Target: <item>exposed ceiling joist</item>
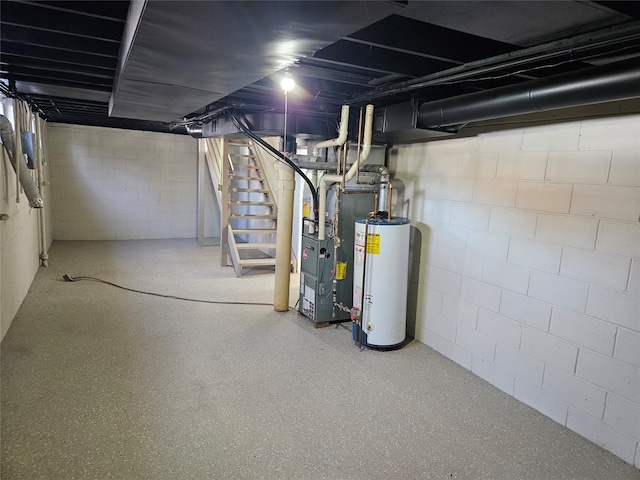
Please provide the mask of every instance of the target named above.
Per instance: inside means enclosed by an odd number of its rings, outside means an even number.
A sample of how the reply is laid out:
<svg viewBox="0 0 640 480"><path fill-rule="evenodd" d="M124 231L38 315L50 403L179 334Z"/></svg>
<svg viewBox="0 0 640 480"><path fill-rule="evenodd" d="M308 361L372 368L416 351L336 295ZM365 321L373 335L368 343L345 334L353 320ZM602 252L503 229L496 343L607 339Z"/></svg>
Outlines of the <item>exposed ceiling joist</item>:
<svg viewBox="0 0 640 480"><path fill-rule="evenodd" d="M415 99L428 102L583 70L593 65L607 66L617 61L640 56L640 4L633 2L555 1L546 2L492 1L372 1L330 2L314 1L214 2L153 0L131 3L127 1L51 1L3 0L0 4L0 78L6 87L36 105L52 121L170 131L170 121L184 117L199 119L204 112L222 112L226 108L260 112L282 112L284 99L278 83L286 65L294 76L299 87L288 95L290 110L325 118L336 117L343 102L360 105L370 101L378 108ZM129 30L124 29L130 5L134 8ZM114 106L107 116L110 94Z"/></svg>

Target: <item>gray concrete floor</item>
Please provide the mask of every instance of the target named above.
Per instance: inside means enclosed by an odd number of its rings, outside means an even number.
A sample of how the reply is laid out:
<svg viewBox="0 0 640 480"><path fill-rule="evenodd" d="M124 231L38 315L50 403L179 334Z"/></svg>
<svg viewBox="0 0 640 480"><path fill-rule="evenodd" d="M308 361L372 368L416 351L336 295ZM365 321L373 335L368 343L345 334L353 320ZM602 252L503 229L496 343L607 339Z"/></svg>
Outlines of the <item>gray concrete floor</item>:
<svg viewBox="0 0 640 480"><path fill-rule="evenodd" d="M275 313L270 306L218 305L187 302L136 294L93 282L62 283L62 274L94 276L155 292L217 300L271 302L274 275L266 274L235 278L231 268L218 268L219 247L198 248L194 240L115 242L54 242L49 269L40 269L29 294L1 346L1 377L2 479L229 479L233 478L358 479L639 479L640 471L505 394L417 341L393 352L358 351L345 327L317 329L295 312Z"/></svg>

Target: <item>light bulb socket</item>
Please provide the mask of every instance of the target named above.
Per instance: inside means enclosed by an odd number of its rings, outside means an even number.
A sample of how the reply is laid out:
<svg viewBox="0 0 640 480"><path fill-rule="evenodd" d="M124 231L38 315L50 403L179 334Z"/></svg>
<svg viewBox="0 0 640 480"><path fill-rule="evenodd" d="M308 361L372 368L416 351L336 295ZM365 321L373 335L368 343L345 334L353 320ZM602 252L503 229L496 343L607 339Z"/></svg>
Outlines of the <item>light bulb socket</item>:
<svg viewBox="0 0 640 480"><path fill-rule="evenodd" d="M295 86L295 82L291 74L291 72L287 71L286 71L283 78L281 80L280 85L282 89L286 92L292 91Z"/></svg>

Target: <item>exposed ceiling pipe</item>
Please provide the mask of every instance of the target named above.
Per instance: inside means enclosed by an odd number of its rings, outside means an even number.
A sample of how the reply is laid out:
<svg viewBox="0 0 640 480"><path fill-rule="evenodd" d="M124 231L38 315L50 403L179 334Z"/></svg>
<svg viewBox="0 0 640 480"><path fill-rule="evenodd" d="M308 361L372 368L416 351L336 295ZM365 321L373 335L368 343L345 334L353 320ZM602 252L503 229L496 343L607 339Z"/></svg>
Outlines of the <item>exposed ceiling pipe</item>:
<svg viewBox="0 0 640 480"><path fill-rule="evenodd" d="M470 62L448 69L386 86L382 86L374 92L354 96L348 103L358 103L446 83L453 82L488 74L508 68L525 68L529 65L544 61L549 62L567 56L573 61L578 61L587 58L599 49L613 45L633 44L640 40L640 21L634 21L614 29L608 28L567 39L555 41L488 58Z"/></svg>
<svg viewBox="0 0 640 480"><path fill-rule="evenodd" d="M317 156L319 149L337 146L342 146L346 142L348 134L349 113L349 109L350 109L348 105L343 105L341 112L341 121L339 129L339 135L337 138L319 142L313 146L313 156Z"/></svg>
<svg viewBox="0 0 640 480"><path fill-rule="evenodd" d="M196 124L188 124L184 126L186 130L189 135L195 138L202 138L203 134L203 126L201 123L200 125Z"/></svg>
<svg viewBox="0 0 640 480"><path fill-rule="evenodd" d="M373 123L374 106L370 104L366 106L365 113L364 138L361 152L357 160L346 173L344 180L346 182L352 179L358 170L361 163L364 163L370 153L371 147ZM332 175L326 174L321 178L318 195L319 199L318 228L318 240L324 240L325 236L326 206L327 184L331 182L342 182L344 178L340 175Z"/></svg>
<svg viewBox="0 0 640 480"><path fill-rule="evenodd" d="M461 125L466 123L536 112L640 97L640 57L612 64L595 67L524 83L425 103L420 106L418 114L418 124L420 128L433 129Z"/></svg>

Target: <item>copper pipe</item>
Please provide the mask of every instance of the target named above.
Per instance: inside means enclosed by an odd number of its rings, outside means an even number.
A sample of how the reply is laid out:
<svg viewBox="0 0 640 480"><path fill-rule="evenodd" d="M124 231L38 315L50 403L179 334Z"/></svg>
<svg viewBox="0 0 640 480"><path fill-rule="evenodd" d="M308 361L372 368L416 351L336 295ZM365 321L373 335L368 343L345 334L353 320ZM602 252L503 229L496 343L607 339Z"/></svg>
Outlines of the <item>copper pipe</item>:
<svg viewBox="0 0 640 480"><path fill-rule="evenodd" d="M340 192L346 195L363 194L369 194L374 193L374 194L378 192L378 190L372 190L347 190Z"/></svg>
<svg viewBox="0 0 640 480"><path fill-rule="evenodd" d="M332 301L333 307L335 307L337 300L337 281L338 245L341 241L339 234L339 223L340 201L340 189L336 189L334 212L333 239L333 267L332 286L333 294ZM336 316L335 308L332 309L332 319Z"/></svg>
<svg viewBox="0 0 640 480"><path fill-rule="evenodd" d="M357 143L358 151L358 155L357 159L358 159L357 165L358 165L356 172L356 184L360 185L363 184L369 184L369 182L361 182L359 178L360 166L360 160L361 151L362 123L362 113L363 111L361 106L360 111L360 122L358 128L358 145Z"/></svg>
<svg viewBox="0 0 640 480"><path fill-rule="evenodd" d="M359 343L359 347L361 350L363 345L364 327L364 314L365 310L364 305L365 290L366 272L367 249L368 233L369 219L371 218L371 214L368 214L365 221L365 234L364 243L363 270L362 279L361 302L360 327Z"/></svg>

